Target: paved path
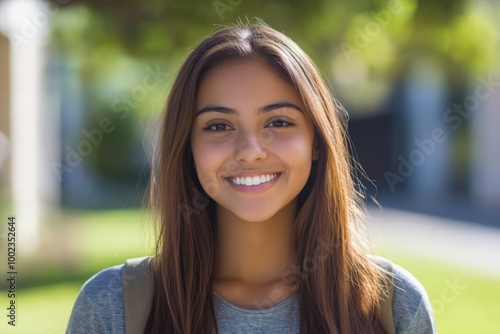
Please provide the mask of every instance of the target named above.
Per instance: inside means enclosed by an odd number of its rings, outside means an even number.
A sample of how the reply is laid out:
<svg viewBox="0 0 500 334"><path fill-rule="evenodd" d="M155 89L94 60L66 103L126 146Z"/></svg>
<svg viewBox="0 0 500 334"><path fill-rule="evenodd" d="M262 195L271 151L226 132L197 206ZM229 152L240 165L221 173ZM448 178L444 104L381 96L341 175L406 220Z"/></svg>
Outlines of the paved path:
<svg viewBox="0 0 500 334"><path fill-rule="evenodd" d="M398 210L374 207L369 207L371 218L368 223L371 239L376 249L378 245L387 245L394 249L412 253L442 261L467 269L474 270L500 277L500 229L491 227L480 226L480 225Z"/></svg>

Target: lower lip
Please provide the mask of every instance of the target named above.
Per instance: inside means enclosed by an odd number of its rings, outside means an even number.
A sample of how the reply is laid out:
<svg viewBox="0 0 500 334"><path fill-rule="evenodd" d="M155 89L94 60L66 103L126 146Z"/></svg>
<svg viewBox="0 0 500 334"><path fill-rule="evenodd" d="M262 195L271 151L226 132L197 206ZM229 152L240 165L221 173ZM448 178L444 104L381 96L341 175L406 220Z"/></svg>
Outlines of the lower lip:
<svg viewBox="0 0 500 334"><path fill-rule="evenodd" d="M242 185L238 185L234 183L229 180L227 180L230 185L237 190L243 192L247 193L251 193L263 191L273 186L277 181L281 175L282 174L278 174L274 179L268 182L262 183L258 185L248 186Z"/></svg>

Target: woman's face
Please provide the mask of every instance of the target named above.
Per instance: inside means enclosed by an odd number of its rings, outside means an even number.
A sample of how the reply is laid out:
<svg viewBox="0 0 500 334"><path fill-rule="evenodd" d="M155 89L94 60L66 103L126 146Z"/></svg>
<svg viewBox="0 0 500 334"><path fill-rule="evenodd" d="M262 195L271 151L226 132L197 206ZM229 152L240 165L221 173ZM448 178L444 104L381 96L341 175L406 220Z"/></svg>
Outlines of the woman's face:
<svg viewBox="0 0 500 334"><path fill-rule="evenodd" d="M286 207L295 210L295 199L305 185L310 173L312 162L317 152L313 152L314 140L314 126L300 98L292 86L275 73L273 69L260 60L246 62L232 62L215 67L205 77L199 87L196 104L197 112L191 132L191 145L197 175L202 186L206 192L218 205L219 209L227 210L244 221L262 221L267 220Z"/></svg>

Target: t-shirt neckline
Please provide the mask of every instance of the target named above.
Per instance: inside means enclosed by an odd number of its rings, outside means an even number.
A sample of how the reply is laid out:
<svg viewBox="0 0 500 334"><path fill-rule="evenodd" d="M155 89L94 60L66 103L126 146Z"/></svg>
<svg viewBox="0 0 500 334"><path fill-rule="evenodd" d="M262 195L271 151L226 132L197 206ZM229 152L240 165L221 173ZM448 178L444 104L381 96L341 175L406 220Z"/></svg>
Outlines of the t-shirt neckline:
<svg viewBox="0 0 500 334"><path fill-rule="evenodd" d="M298 298L298 291L293 292L291 295L284 300L270 307L261 309L251 309L243 308L233 304L226 300L221 296L214 291L212 291L213 296L220 302L225 306L240 312L257 314L261 314L275 312L289 306L293 302Z"/></svg>

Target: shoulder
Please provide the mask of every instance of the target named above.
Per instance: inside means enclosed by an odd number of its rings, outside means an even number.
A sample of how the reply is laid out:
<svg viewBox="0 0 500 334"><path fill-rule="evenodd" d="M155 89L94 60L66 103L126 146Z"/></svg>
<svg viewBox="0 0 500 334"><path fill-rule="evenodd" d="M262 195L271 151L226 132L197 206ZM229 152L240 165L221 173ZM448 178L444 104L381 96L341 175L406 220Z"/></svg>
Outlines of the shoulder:
<svg viewBox="0 0 500 334"><path fill-rule="evenodd" d="M397 334L426 333L436 333L435 325L431 305L426 290L418 280L408 271L396 264L392 263L392 267L394 275L393 310L395 328Z"/></svg>
<svg viewBox="0 0 500 334"><path fill-rule="evenodd" d="M113 305L123 303L122 284L122 275L123 265L118 265L103 270L92 277L82 286L81 293L82 294L96 305L100 307Z"/></svg>
<svg viewBox="0 0 500 334"><path fill-rule="evenodd" d="M98 273L92 277L83 285L75 303L68 326L67 333L124 333L124 309L121 277L122 275L123 265L113 266Z"/></svg>

